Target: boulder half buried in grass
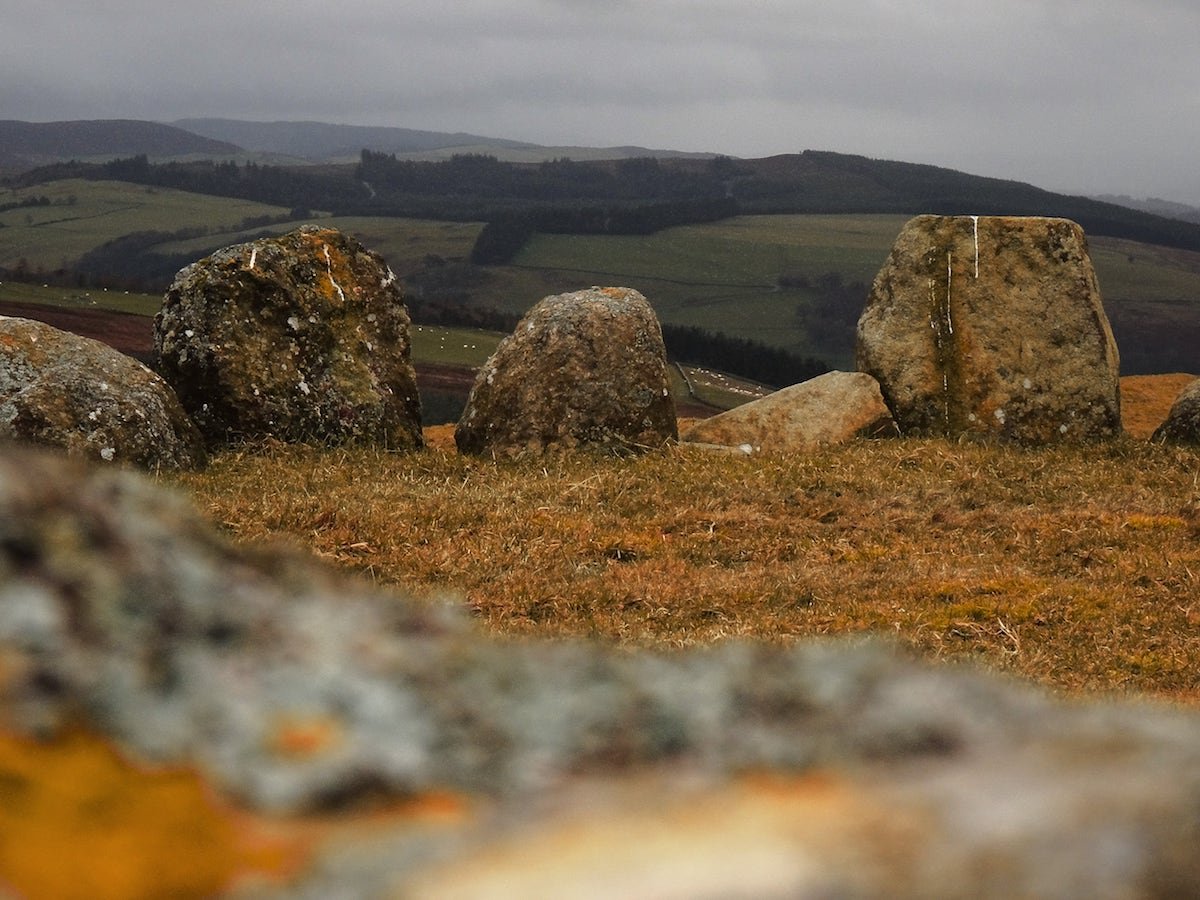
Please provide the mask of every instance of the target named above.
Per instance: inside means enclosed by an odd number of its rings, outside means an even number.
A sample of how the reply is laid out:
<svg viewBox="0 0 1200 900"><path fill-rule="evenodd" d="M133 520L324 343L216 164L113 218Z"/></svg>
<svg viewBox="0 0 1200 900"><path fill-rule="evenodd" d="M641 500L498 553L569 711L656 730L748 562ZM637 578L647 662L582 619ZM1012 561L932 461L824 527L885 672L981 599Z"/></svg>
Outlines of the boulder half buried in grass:
<svg viewBox="0 0 1200 900"><path fill-rule="evenodd" d="M104 344L32 320L0 316L0 437L59 448L71 455L107 462L129 463L144 468L193 468L203 465L206 456L202 437L167 382L142 364Z"/></svg>
<svg viewBox="0 0 1200 900"><path fill-rule="evenodd" d="M410 354L410 322L399 282L380 256L335 229L307 226L289 234L226 248L179 271L155 320L155 348L162 371L211 444L267 437L289 442L374 444L391 450L422 447L420 404Z"/></svg>
<svg viewBox="0 0 1200 900"><path fill-rule="evenodd" d="M859 437L896 436L896 427L875 379L863 373L829 372L810 380L775 392L767 396L698 422L682 435L682 440L689 442L787 452L805 451L823 445L844 443Z"/></svg>
<svg viewBox="0 0 1200 900"><path fill-rule="evenodd" d="M1121 431L1117 348L1103 308L1083 229L1065 219L961 216L920 216L905 224L874 284L858 326L857 367L879 380L885 399L903 434L996 437L1031 444L1098 441L1116 437Z"/></svg>
<svg viewBox="0 0 1200 900"><path fill-rule="evenodd" d="M1200 446L1200 379L1196 379L1181 392L1174 402L1165 420L1153 433L1151 440L1158 442L1186 445Z"/></svg>
<svg viewBox="0 0 1200 900"><path fill-rule="evenodd" d="M614 287L595 288L547 297L534 306L480 370L454 434L459 451L470 454L510 454L586 446L635 451L660 447L679 436L660 324L648 301L636 290Z"/></svg>

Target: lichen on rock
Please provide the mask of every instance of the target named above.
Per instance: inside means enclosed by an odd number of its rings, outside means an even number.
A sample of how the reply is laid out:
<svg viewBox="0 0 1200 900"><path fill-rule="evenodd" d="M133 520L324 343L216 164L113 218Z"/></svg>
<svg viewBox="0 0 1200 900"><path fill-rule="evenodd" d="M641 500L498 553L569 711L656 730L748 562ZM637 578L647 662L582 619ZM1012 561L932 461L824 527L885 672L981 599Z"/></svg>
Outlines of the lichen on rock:
<svg viewBox="0 0 1200 900"><path fill-rule="evenodd" d="M410 353L410 322L399 282L381 258L350 237L332 229L307 226L289 234L226 248L179 271L155 320L155 348L159 367L212 445L264 438L295 442L375 444L392 450L422 447L420 404Z"/></svg>
<svg viewBox="0 0 1200 900"><path fill-rule="evenodd" d="M1049 217L927 216L915 217L904 226L876 279L858 325L857 367L880 381L884 397L903 434L1000 438L1028 444L1103 441L1121 434L1118 351L1102 304L1083 229L1071 221Z"/></svg>
<svg viewBox="0 0 1200 900"><path fill-rule="evenodd" d="M1200 446L1200 379L1197 379L1184 388L1173 403L1165 420L1153 433L1151 440L1157 442L1183 445Z"/></svg>
<svg viewBox="0 0 1200 900"><path fill-rule="evenodd" d="M382 590L290 551L235 546L200 518L186 499L135 473L12 448L0 448L0 786L17 793L24 815L1 815L0 884L42 888L47 896L120 873L130 885L207 895L229 888L241 897L534 896L986 897L1183 897L1200 893L1200 716L1159 706L1061 702L1017 682L959 667L929 665L863 641L754 644L734 641L677 652L632 651L595 642L501 641L474 629L458 607ZM304 860L284 883L231 886L227 879L248 864L261 873L281 872L280 860L256 859L228 812L234 801L260 814L312 813L262 822L309 829ZM346 813L441 796L457 801L451 816L392 815L350 834L321 828ZM22 853L22 827L38 827L36 853ZM222 798L216 812L202 806L210 788ZM130 890L79 894L128 897ZM68 857L74 882L60 877Z"/></svg>
<svg viewBox="0 0 1200 900"><path fill-rule="evenodd" d="M649 303L639 292L627 288L595 287L588 290L546 297L529 311L479 372L454 434L461 453L506 455L585 446L627 451L657 448L679 436L660 325Z"/></svg>
<svg viewBox="0 0 1200 900"><path fill-rule="evenodd" d="M59 448L68 454L104 462L124 463L148 469L195 468L203 465L207 457L201 435L166 382L141 363L101 343L28 319L0 317L0 435L17 441Z"/></svg>

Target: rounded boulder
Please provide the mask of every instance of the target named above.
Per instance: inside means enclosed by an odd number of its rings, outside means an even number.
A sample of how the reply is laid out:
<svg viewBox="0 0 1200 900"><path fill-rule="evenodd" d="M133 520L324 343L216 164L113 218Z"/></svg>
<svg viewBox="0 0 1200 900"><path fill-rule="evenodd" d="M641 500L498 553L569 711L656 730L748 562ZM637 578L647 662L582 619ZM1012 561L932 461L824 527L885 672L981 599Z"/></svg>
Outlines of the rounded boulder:
<svg viewBox="0 0 1200 900"><path fill-rule="evenodd" d="M33 320L5 317L0 318L0 436L20 442L60 448L70 455L106 462L122 462L148 469L200 468L206 461L203 438L168 384L146 366L102 343Z"/></svg>
<svg viewBox="0 0 1200 900"><path fill-rule="evenodd" d="M632 288L596 287L587 290L545 297L528 312L479 372L455 432L456 445L462 453L505 455L589 446L625 451L657 448L679 437L661 327L647 299Z"/></svg>
<svg viewBox="0 0 1200 900"><path fill-rule="evenodd" d="M404 450L422 447L420 403L410 355L410 321L399 282L381 257L335 229L307 226L288 234L228 247L179 271L155 320L155 348L161 370L212 446L263 438L334 445L354 442Z"/></svg>

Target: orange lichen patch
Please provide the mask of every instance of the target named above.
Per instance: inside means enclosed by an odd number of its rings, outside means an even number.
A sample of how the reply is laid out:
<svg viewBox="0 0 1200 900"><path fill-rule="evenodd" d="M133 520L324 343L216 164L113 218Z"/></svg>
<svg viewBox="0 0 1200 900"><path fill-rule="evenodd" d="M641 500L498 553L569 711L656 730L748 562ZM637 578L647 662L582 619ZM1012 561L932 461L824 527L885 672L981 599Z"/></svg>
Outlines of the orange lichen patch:
<svg viewBox="0 0 1200 900"><path fill-rule="evenodd" d="M1165 419L1174 401L1182 390L1196 379L1195 375L1178 373L1162 375L1125 376L1120 381L1122 412L1122 423L1125 431L1135 438L1147 439Z"/></svg>
<svg viewBox="0 0 1200 900"><path fill-rule="evenodd" d="M270 736L270 749L279 756L299 759L316 757L339 746L343 737L343 729L338 721L329 717L304 717L288 716L280 719L276 724Z"/></svg>
<svg viewBox="0 0 1200 900"><path fill-rule="evenodd" d="M105 740L78 730L48 742L0 734L0 879L0 883L27 898L125 898L163 896L212 896L241 874L280 874L295 867L294 851L278 840L265 840L248 832L237 813L218 804L196 772L183 768L146 769L126 762Z"/></svg>
<svg viewBox="0 0 1200 900"><path fill-rule="evenodd" d="M351 289L354 283L354 278L347 259L336 244L337 233L328 229L304 235L305 241L311 245L313 254L319 267L324 267L326 271L320 282L321 290L328 300L336 304L344 304L346 300L345 291Z"/></svg>
<svg viewBox="0 0 1200 900"><path fill-rule="evenodd" d="M7 890L27 900L83 898L90 900L163 897L212 897L247 879L283 882L300 874L322 846L386 829L458 826L464 822L470 808L463 799L448 794L430 793L363 814L272 819L247 813L216 797L197 772L185 767L153 768L130 764L104 738L76 729L48 742L0 733L0 894Z"/></svg>

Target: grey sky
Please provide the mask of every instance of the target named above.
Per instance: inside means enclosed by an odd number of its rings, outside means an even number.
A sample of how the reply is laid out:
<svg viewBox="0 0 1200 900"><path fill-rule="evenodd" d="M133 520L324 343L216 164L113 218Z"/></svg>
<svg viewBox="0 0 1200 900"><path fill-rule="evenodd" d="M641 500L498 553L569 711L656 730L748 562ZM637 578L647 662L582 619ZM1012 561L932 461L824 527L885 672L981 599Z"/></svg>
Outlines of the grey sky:
<svg viewBox="0 0 1200 900"><path fill-rule="evenodd" d="M1191 0L851 0L835 4L805 0L425 0L396 4L379 0L195 0L185 5L152 0L56 0L50 4L0 0L0 118L23 119L226 117L252 119L300 119L478 133L550 144L636 145L760 156L813 148L936 164L1077 193L1115 192L1200 204L1200 5Z"/></svg>

